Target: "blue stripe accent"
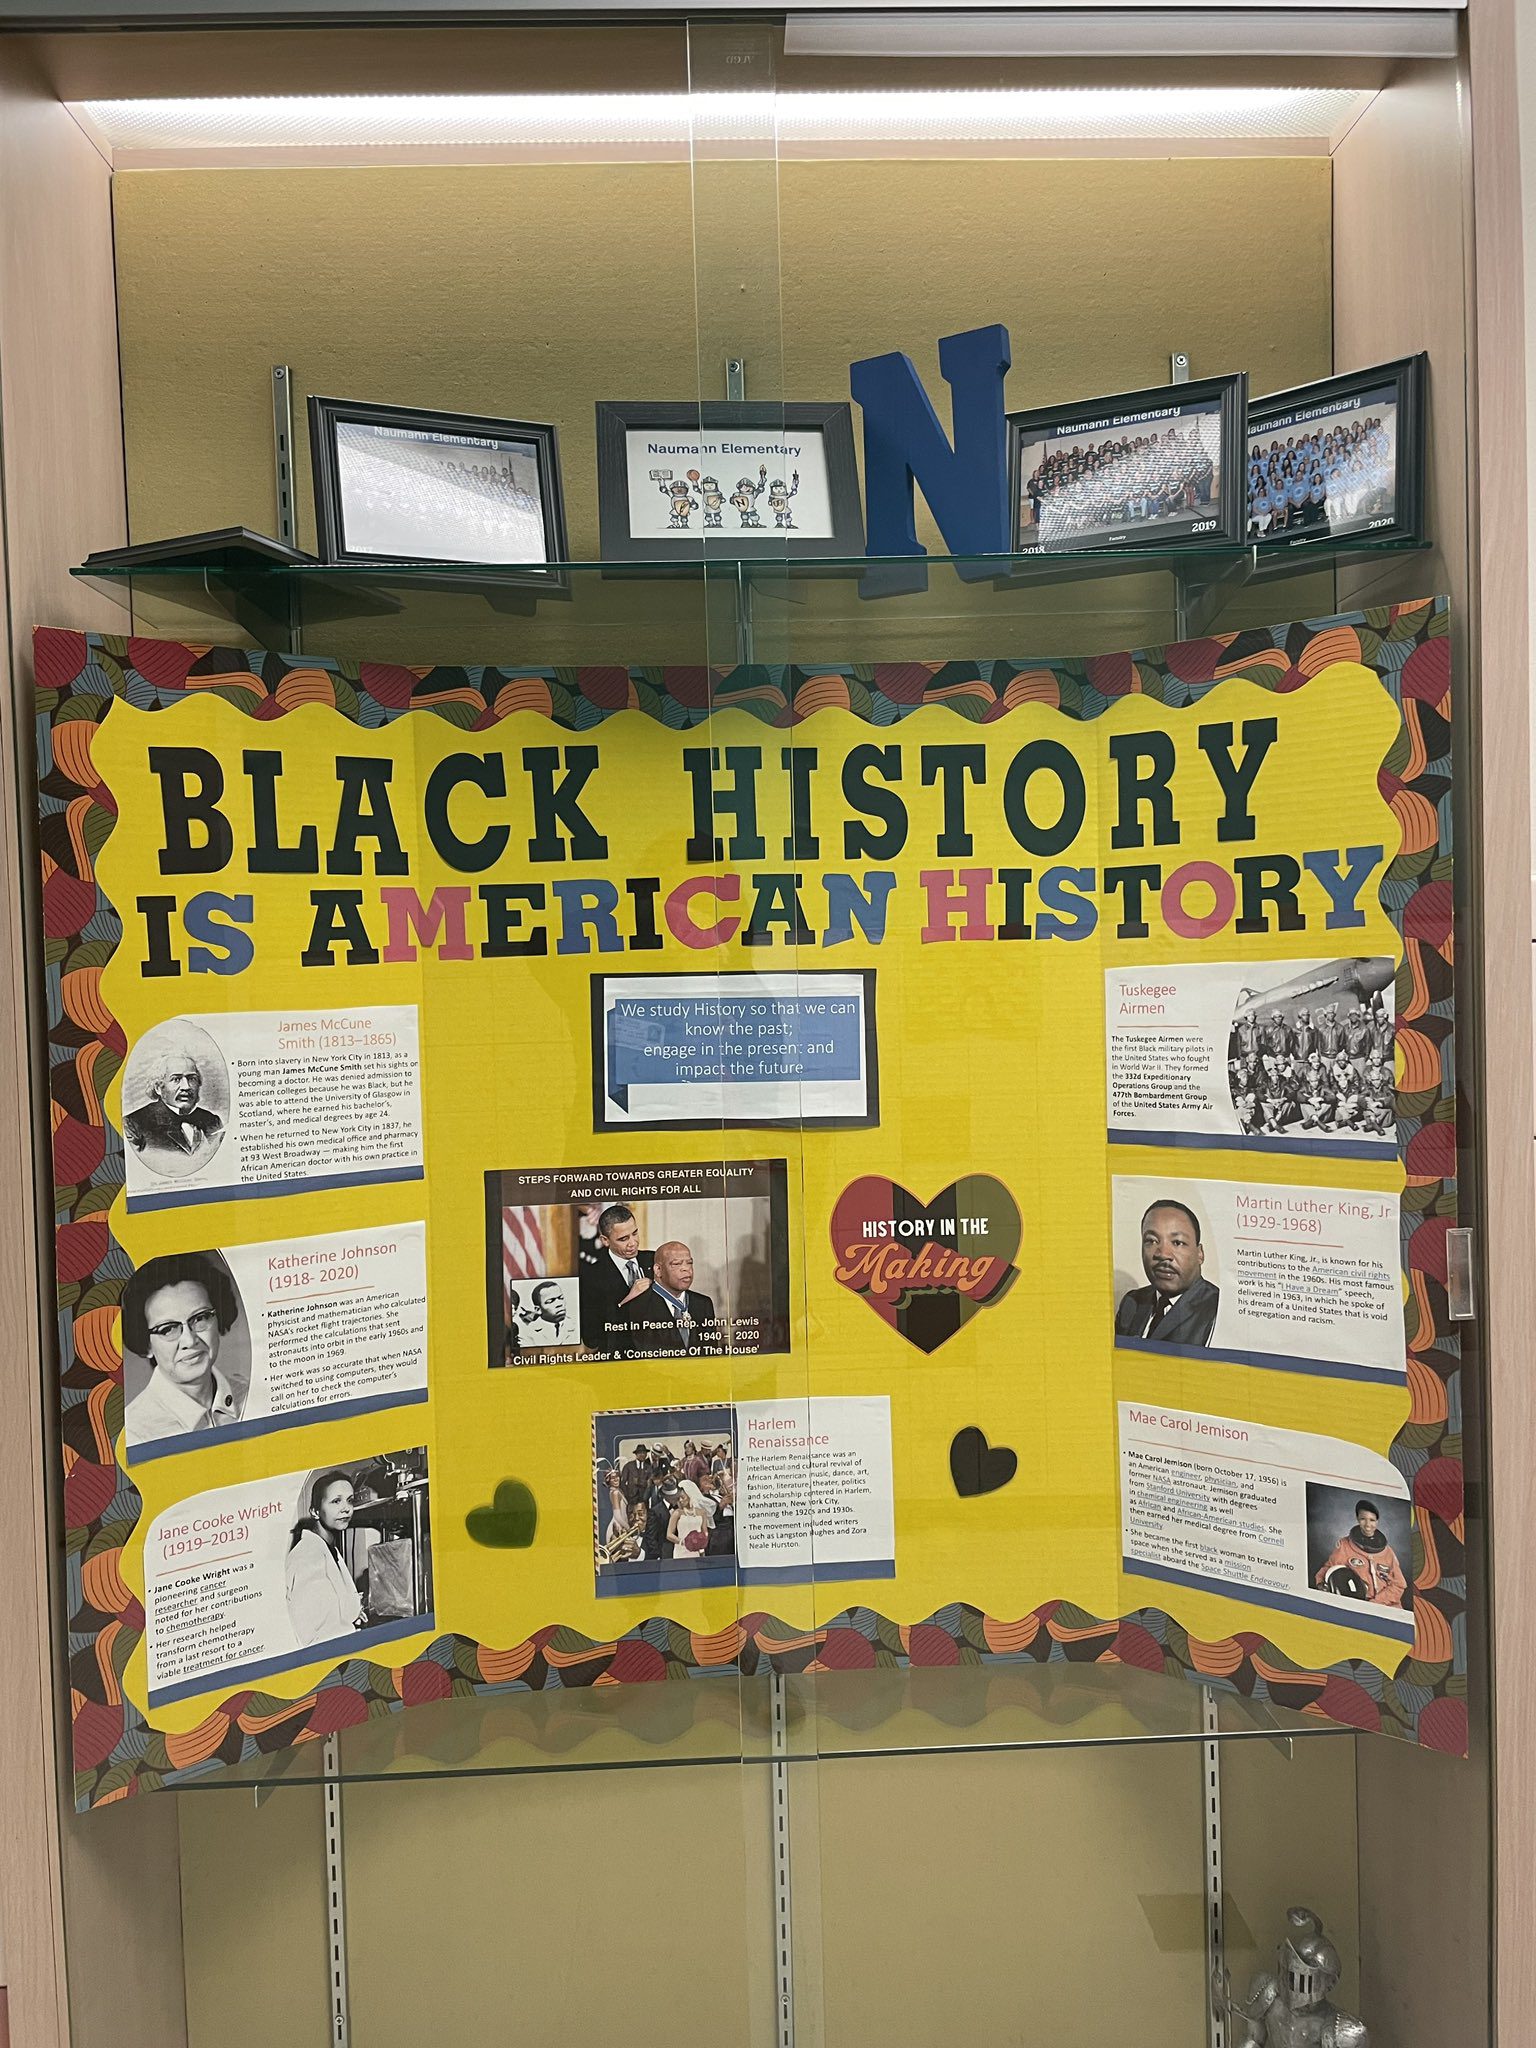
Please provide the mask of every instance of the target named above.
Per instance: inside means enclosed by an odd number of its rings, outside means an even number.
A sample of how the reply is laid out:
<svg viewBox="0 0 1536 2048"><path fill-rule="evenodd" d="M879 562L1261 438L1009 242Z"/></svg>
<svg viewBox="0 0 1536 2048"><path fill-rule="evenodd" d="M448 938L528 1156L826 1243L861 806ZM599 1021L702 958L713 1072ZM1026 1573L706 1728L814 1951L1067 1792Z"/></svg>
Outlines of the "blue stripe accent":
<svg viewBox="0 0 1536 2048"><path fill-rule="evenodd" d="M1396 1140L1359 1139L1351 1141L1325 1136L1313 1139L1280 1135L1211 1134L1152 1131L1107 1131L1107 1142L1113 1145L1282 1153L1319 1157L1397 1160L1401 1152Z"/></svg>
<svg viewBox="0 0 1536 2048"><path fill-rule="evenodd" d="M1156 1566L1127 1556L1122 1558L1122 1570L1128 1574L1202 1591L1212 1592L1242 1603L1263 1606L1351 1630L1369 1632L1411 1644L1415 1633L1411 1611L1402 1609L1396 1621L1370 1603L1348 1603L1353 1613L1349 1620L1299 1596L1214 1579L1168 1567Z"/></svg>
<svg viewBox="0 0 1536 2048"><path fill-rule="evenodd" d="M209 1431L187 1432L126 1447L127 1463L133 1465L184 1452L209 1448L216 1443L262 1435L323 1420L345 1419L393 1407L425 1403L429 1390L421 1388L324 1404L224 1425Z"/></svg>
<svg viewBox="0 0 1536 2048"><path fill-rule="evenodd" d="M430 1613L351 1632L343 1637L276 1656L233 1667L150 1691L148 1704L154 1708L263 1678L281 1671L355 1655L384 1642L435 1631L435 1613Z"/></svg>
<svg viewBox="0 0 1536 2048"><path fill-rule="evenodd" d="M667 1570L665 1560L646 1568L624 1567L622 1577L599 1570L595 1592L599 1598L638 1594L659 1594L684 1586L806 1584L895 1578L895 1561L738 1569L734 1558L720 1557L712 1565L679 1564L676 1570Z"/></svg>
<svg viewBox="0 0 1536 2048"><path fill-rule="evenodd" d="M1146 1356L1170 1355L1181 1358L1217 1362L1232 1362L1261 1368L1389 1385L1406 1384L1406 1368L1376 1368L1341 1362L1241 1350L1218 1345L1190 1346L1173 1343L1149 1343L1140 1337L1116 1335L1115 1348L1139 1351Z"/></svg>
<svg viewBox="0 0 1536 2048"><path fill-rule="evenodd" d="M381 1170L368 1170L215 1188L177 1188L155 1193L130 1195L125 1202L129 1214L199 1204L265 1198L274 1196L425 1179L423 1166Z"/></svg>
<svg viewBox="0 0 1536 2048"><path fill-rule="evenodd" d="M643 1569L632 1566L600 1568L597 1575L596 1597L617 1597L635 1594L660 1594L679 1587L733 1585L737 1577L734 1557L720 1556L712 1563L691 1564L679 1563L676 1570L667 1570L665 1559Z"/></svg>
<svg viewBox="0 0 1536 2048"><path fill-rule="evenodd" d="M741 1570L740 1582L747 1585L770 1584L816 1584L842 1581L894 1579L897 1570L893 1560L874 1562L856 1562L836 1564L813 1563L807 1566L761 1567Z"/></svg>

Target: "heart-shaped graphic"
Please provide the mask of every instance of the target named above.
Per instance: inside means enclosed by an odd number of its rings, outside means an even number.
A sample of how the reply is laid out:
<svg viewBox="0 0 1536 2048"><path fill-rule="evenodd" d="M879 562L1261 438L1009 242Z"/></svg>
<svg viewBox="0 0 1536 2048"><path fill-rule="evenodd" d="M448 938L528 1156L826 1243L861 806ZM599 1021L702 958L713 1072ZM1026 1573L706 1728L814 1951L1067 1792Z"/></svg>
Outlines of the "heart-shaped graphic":
<svg viewBox="0 0 1536 2048"><path fill-rule="evenodd" d="M933 1353L983 1307L999 1301L1017 1275L1013 1261L1023 1233L1018 1208L1008 1189L991 1174L962 1175L925 1205L899 1184L881 1176L865 1176L843 1190L829 1222L837 1280L862 1296L889 1327L926 1353Z"/></svg>
<svg viewBox="0 0 1536 2048"><path fill-rule="evenodd" d="M527 1548L533 1543L538 1519L537 1503L531 1489L519 1479L505 1479L497 1484L492 1505L479 1505L470 1510L464 1523L472 1541L487 1547L502 1549Z"/></svg>
<svg viewBox="0 0 1536 2048"><path fill-rule="evenodd" d="M950 1450L950 1469L956 1492L964 1499L994 1492L1007 1485L1016 1475L1018 1464L1017 1452L1005 1446L990 1446L984 1431L975 1426L967 1426L954 1435Z"/></svg>

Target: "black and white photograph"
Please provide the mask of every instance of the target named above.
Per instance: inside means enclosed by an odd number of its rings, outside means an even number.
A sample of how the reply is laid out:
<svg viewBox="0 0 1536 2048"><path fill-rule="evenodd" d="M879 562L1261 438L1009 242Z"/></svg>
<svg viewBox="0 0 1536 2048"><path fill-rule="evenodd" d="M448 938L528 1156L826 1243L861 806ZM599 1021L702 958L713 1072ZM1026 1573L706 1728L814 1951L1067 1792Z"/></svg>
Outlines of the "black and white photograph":
<svg viewBox="0 0 1536 2048"><path fill-rule="evenodd" d="M1426 357L1420 356L1264 397L1250 404L1247 425L1248 539L1257 544L1310 542L1365 534L1407 542L1423 539L1423 441Z"/></svg>
<svg viewBox="0 0 1536 2048"><path fill-rule="evenodd" d="M1244 521L1240 458L1247 379L1233 376L1121 395L1064 408L1009 413L1010 490L1014 511L1013 551L1028 554L1128 546L1165 546L1192 539L1209 544L1241 541Z"/></svg>
<svg viewBox="0 0 1536 2048"><path fill-rule="evenodd" d="M505 1347L507 1363L519 1362L525 1347L529 1353L565 1348L574 1353L582 1344L579 1279L574 1275L508 1279Z"/></svg>
<svg viewBox="0 0 1536 2048"><path fill-rule="evenodd" d="M786 1173L784 1161L714 1162L644 1167L506 1171L486 1175L486 1215L488 1364L493 1368L771 1353L789 1349L789 1296Z"/></svg>
<svg viewBox="0 0 1536 2048"><path fill-rule="evenodd" d="M227 1135L231 1110L231 1084L226 1060L208 1032L185 1018L173 1018L153 1027L135 1044L126 1062L122 1094L122 1135L142 1168L159 1177L174 1180L200 1171L214 1159Z"/></svg>
<svg viewBox="0 0 1536 2048"><path fill-rule="evenodd" d="M1385 956L1314 963L1273 984L1242 988L1234 1011L1227 1048L1228 1078L1233 1109L1244 1137L1355 1139L1379 1144L1396 1136L1394 966Z"/></svg>
<svg viewBox="0 0 1536 2048"><path fill-rule="evenodd" d="M594 1415L593 1481L596 1558L600 1578L622 1573L625 1567L648 1566L714 1583L734 1573L737 1470L733 1410L722 1407Z"/></svg>
<svg viewBox="0 0 1536 2048"><path fill-rule="evenodd" d="M1341 1601L1393 1609L1412 1607L1412 1533L1409 1501L1401 1497L1309 1480L1306 1485L1308 1583L1319 1591Z"/></svg>
<svg viewBox="0 0 1536 2048"><path fill-rule="evenodd" d="M127 1461L130 1466L243 1438L427 1400L427 1300L425 1224L417 1222L157 1255L127 1278L120 1297Z"/></svg>
<svg viewBox="0 0 1536 2048"><path fill-rule="evenodd" d="M1155 1197L1142 1211L1135 1256L1140 1268L1140 1284L1131 1284L1130 1253L1117 1236L1115 1337L1140 1345L1203 1348L1210 1344L1220 1304L1219 1274L1205 1239L1205 1223L1194 1204L1172 1193Z"/></svg>
<svg viewBox="0 0 1536 2048"><path fill-rule="evenodd" d="M288 1618L298 1645L329 1644L349 1634L432 1614L433 1598L427 1450L418 1448L311 1470L301 1483L297 1516L289 1531L283 1568Z"/></svg>
<svg viewBox="0 0 1536 2048"><path fill-rule="evenodd" d="M308 403L319 551L324 562L494 566L523 571L535 586L552 582L555 572L537 566L562 562L567 550L556 428L548 424L358 403L312 396Z"/></svg>
<svg viewBox="0 0 1536 2048"><path fill-rule="evenodd" d="M225 1258L217 1251L199 1250L156 1256L138 1268L125 1284L120 1299L120 1327L124 1369L124 1424L128 1444L135 1447L240 1425L250 1388L252 1357L251 1334L242 1296Z"/></svg>
<svg viewBox="0 0 1536 2048"><path fill-rule="evenodd" d="M864 547L862 512L849 404L719 402L707 404L601 401L596 408L601 551L604 561L658 561L680 556L696 559L702 550L734 556L860 556Z"/></svg>

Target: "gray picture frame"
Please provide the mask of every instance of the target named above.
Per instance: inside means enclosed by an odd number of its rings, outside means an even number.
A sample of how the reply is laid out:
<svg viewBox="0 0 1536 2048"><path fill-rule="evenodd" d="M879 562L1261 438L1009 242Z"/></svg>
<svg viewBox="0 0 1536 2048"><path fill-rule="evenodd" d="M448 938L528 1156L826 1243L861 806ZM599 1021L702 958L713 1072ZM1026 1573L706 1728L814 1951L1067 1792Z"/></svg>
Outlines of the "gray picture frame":
<svg viewBox="0 0 1536 2048"><path fill-rule="evenodd" d="M604 563L696 563L702 560L742 560L863 558L865 544L862 499L854 442L850 403L751 401L597 401L596 422L600 549ZM629 493L627 435L634 430L655 430L662 433L731 431L817 431L821 436L834 527L831 536L813 537L769 527L759 534L695 529L674 535L635 535Z"/></svg>

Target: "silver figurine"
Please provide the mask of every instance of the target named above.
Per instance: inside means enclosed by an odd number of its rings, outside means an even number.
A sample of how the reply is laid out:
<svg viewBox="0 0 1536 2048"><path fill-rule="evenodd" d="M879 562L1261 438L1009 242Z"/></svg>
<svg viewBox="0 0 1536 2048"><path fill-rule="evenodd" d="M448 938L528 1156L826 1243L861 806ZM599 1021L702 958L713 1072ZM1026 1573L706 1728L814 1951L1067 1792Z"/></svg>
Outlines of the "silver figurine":
<svg viewBox="0 0 1536 2048"><path fill-rule="evenodd" d="M1369 2048L1369 2031L1360 2019L1337 2008L1328 1997L1342 1973L1337 1949L1324 1933L1319 1917L1308 1908L1294 1907L1288 1910L1285 1939L1277 1947L1275 1970L1257 1973L1244 2000L1233 1996L1229 1971L1219 1973L1214 1987L1217 2008L1240 2026L1235 2048Z"/></svg>

